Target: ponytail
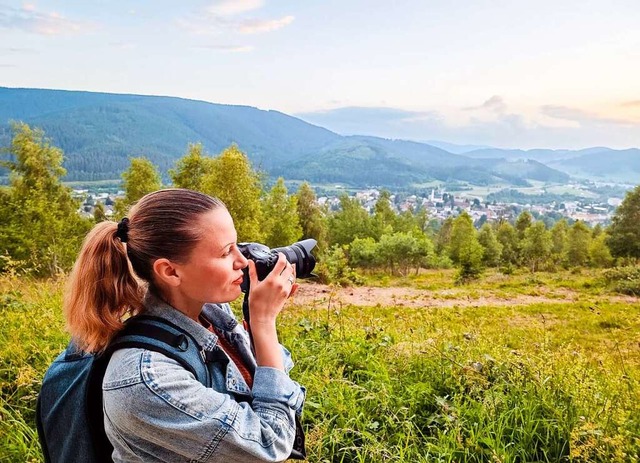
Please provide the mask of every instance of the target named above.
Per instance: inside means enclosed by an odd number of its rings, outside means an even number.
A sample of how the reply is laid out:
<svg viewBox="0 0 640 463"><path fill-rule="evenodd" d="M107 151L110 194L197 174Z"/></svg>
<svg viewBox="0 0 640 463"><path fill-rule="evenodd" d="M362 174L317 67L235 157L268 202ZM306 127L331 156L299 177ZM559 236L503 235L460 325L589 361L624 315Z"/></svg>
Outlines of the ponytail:
<svg viewBox="0 0 640 463"><path fill-rule="evenodd" d="M128 260L125 246L117 235L117 223L110 221L98 223L87 235L68 281L64 299L64 310L68 329L74 341L81 350L94 353L102 351L118 331L122 329L125 317L142 311L142 300L144 292L144 284L136 278Z"/></svg>

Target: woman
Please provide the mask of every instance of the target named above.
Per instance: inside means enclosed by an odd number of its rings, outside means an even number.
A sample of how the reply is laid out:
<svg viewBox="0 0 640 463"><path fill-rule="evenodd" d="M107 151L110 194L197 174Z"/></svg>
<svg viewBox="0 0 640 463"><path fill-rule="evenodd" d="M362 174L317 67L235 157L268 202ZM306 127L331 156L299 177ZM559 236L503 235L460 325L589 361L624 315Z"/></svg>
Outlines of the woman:
<svg viewBox="0 0 640 463"><path fill-rule="evenodd" d="M113 459L117 462L141 462L218 461L222 462L283 461L290 455L295 437L295 414L301 412L305 390L286 375L292 366L289 354L278 342L276 320L295 284L294 269L282 255L265 280L258 281L254 262L246 260L237 247L237 236L231 216L219 200L190 190L168 189L146 195L132 208L128 220L98 223L87 237L71 275L65 301L65 313L69 330L78 346L88 352L101 352L123 326L126 317L142 313L163 318L188 331L204 349L219 345L230 360L227 365L217 363L212 374L214 387L206 388L178 363L159 353L136 348L120 349L113 354L102 383L106 433L114 448ZM239 297L244 268L248 266L250 280L250 328L254 344L250 347L248 334L235 320L227 303Z"/></svg>

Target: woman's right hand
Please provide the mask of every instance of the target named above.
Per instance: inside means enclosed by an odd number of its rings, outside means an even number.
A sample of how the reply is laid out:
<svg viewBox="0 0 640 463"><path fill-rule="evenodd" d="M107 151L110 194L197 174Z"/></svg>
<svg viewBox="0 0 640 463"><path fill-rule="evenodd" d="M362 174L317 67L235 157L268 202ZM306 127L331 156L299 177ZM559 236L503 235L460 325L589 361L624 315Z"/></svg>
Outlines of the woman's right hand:
<svg viewBox="0 0 640 463"><path fill-rule="evenodd" d="M295 269L280 252L279 257L274 267L263 281L258 280L255 264L252 260L248 261L250 282L249 299L250 322L249 327L252 335L257 365L275 368L284 371L282 354L277 335L276 320L283 307L285 302L294 289L295 281Z"/></svg>
<svg viewBox="0 0 640 463"><path fill-rule="evenodd" d="M258 280L255 264L251 259L248 263L249 267L250 288L249 297L249 305L251 325L266 323L273 323L281 311L295 284L295 269L287 260L283 253L279 253L279 258L271 272L261 281Z"/></svg>

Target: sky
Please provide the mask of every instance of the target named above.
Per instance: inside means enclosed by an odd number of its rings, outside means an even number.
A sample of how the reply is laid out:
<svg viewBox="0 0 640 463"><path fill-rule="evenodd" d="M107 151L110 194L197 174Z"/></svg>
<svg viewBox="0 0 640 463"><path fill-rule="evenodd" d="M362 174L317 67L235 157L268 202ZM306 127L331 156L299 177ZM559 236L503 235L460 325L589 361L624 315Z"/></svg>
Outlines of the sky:
<svg viewBox="0 0 640 463"><path fill-rule="evenodd" d="M77 90L171 96L280 111L343 134L362 134L422 141L439 140L451 143L527 149L537 148L574 149L603 146L620 149L640 146L640 0L384 0L299 1L271 0L167 0L90 2L85 0L56 0L28 1L0 0L0 86Z"/></svg>

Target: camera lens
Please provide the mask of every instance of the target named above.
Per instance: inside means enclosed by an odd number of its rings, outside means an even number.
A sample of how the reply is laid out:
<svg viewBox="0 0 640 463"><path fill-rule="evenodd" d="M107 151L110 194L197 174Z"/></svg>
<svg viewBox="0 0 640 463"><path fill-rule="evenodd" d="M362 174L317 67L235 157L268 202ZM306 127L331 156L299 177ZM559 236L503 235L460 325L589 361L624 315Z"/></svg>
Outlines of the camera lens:
<svg viewBox="0 0 640 463"><path fill-rule="evenodd" d="M296 277L301 278L305 278L311 275L316 263L315 258L311 253L311 250L316 246L317 242L315 239L306 239L288 246L279 248L273 248L272 251L277 252L282 252L290 263L295 266L296 273Z"/></svg>

